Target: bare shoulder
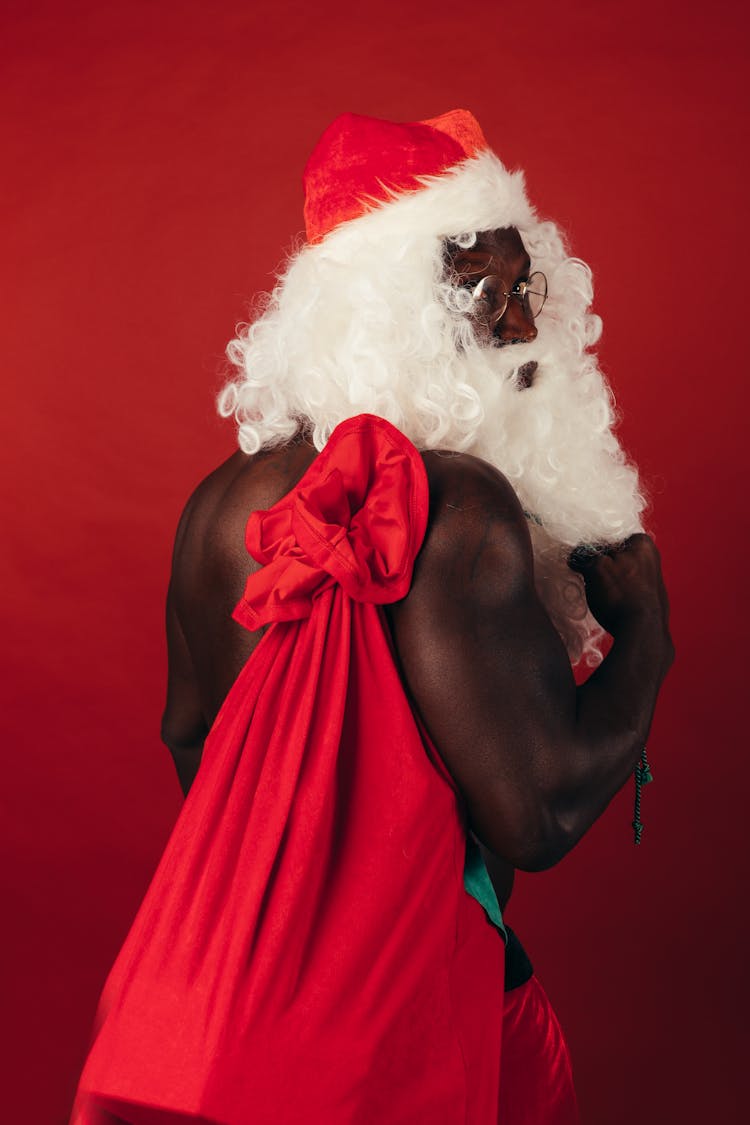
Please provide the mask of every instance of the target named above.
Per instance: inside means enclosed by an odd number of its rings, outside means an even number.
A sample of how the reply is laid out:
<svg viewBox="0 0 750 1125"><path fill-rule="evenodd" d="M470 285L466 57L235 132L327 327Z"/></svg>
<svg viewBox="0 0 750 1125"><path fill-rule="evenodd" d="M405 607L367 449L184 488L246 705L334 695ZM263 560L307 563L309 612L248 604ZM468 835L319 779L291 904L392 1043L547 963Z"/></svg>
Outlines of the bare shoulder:
<svg viewBox="0 0 750 1125"><path fill-rule="evenodd" d="M451 498L466 496L470 499L484 497L503 502L510 511L520 507L517 496L510 483L502 472L488 462L470 453L442 450L423 451L422 456L431 490L435 489L440 494L450 494Z"/></svg>
<svg viewBox="0 0 750 1125"><path fill-rule="evenodd" d="M271 507L292 489L316 455L316 450L302 441L274 450L264 451L253 456L237 452L220 465L199 484L186 503L176 535L169 595L173 637L181 633L192 666L205 720L209 725L260 636L236 624L231 615L245 589L248 578L260 565L248 553L245 540L247 521L253 512ZM179 679L179 648L173 643L170 650L170 665Z"/></svg>
<svg viewBox="0 0 750 1125"><path fill-rule="evenodd" d="M430 492L430 515L427 532L415 576L415 583L427 580L449 580L445 591L455 590L464 594L478 590L489 596L500 593L496 584L501 580L505 589L516 580L526 581L533 571L533 555L526 517L513 487L501 472L485 461L469 454L430 451L423 454Z"/></svg>
<svg viewBox="0 0 750 1125"><path fill-rule="evenodd" d="M196 549L223 557L228 561L241 558L244 563L244 531L250 512L273 506L296 482L314 458L315 450L304 442L295 442L281 448L252 455L236 452L201 481L188 499L179 522L175 543L175 561L186 555L192 557Z"/></svg>
<svg viewBox="0 0 750 1125"><path fill-rule="evenodd" d="M186 541L196 534L197 530L211 520L228 490L246 473L250 459L238 451L211 472L194 488L185 505L179 520L175 544L176 554L180 551Z"/></svg>

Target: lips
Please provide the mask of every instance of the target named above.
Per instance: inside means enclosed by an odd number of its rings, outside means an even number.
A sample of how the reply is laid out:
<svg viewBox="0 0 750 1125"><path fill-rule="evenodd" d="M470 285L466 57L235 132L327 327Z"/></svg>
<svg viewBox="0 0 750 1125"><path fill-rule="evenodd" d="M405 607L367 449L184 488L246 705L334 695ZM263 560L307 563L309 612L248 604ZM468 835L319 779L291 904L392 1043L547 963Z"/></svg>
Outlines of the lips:
<svg viewBox="0 0 750 1125"><path fill-rule="evenodd" d="M529 361L518 368L516 374L516 384L519 390L526 389L532 385L533 379L539 364L535 361Z"/></svg>

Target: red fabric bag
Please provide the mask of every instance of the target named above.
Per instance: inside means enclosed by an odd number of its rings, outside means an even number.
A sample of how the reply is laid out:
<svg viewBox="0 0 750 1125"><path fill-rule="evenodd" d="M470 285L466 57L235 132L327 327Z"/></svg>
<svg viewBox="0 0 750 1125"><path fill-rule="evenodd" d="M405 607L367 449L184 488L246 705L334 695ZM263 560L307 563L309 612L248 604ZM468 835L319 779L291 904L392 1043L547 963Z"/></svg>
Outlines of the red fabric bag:
<svg viewBox="0 0 750 1125"><path fill-rule="evenodd" d="M296 488L269 511L253 513L247 527L248 550L264 567L251 577L234 617L251 629L271 625L231 689L208 738L201 767L138 916L108 979L98 1013L96 1036L82 1076L74 1116L75 1125L100 1125L117 1120L143 1125L190 1121L213 1125L416 1125L496 1125L503 993L503 940L463 885L466 828L456 789L419 728L403 690L381 606L406 596L428 517L428 489L422 458L408 440L386 421L365 415L341 423Z"/></svg>

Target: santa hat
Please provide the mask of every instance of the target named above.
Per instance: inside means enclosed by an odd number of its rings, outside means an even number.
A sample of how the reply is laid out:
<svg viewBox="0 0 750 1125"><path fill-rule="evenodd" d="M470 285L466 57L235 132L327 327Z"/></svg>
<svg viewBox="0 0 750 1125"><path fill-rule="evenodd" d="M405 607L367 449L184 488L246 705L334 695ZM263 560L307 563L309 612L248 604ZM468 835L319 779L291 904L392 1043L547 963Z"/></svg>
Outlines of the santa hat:
<svg viewBox="0 0 750 1125"><path fill-rule="evenodd" d="M509 173L490 149L475 116L460 108L424 121L402 124L350 113L342 114L325 130L308 160L303 177L305 196L304 213L308 243L318 243L340 225L411 197L435 196L442 183L446 185L443 202L448 206L456 230L478 230L514 225L530 220L532 214L525 196L522 173Z"/></svg>

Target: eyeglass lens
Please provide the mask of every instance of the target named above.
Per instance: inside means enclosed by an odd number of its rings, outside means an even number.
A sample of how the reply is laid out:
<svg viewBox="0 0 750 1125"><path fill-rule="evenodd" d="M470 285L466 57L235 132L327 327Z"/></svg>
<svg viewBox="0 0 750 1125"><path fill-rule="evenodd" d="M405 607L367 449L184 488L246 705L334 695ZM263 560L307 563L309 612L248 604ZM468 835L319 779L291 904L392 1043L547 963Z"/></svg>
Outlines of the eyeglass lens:
<svg viewBox="0 0 750 1125"><path fill-rule="evenodd" d="M547 284L545 275L540 272L536 272L530 275L526 286L524 299L530 315L534 320L540 313L546 300L547 294Z"/></svg>
<svg viewBox="0 0 750 1125"><path fill-rule="evenodd" d="M526 283L520 285L507 296L503 280L499 276L491 275L484 278L474 289L473 295L477 314L484 318L499 319L505 312L508 301L511 297L521 302L527 315L533 320L540 314L547 296L547 284L545 275L540 272L532 273ZM523 285L523 295L519 291Z"/></svg>

